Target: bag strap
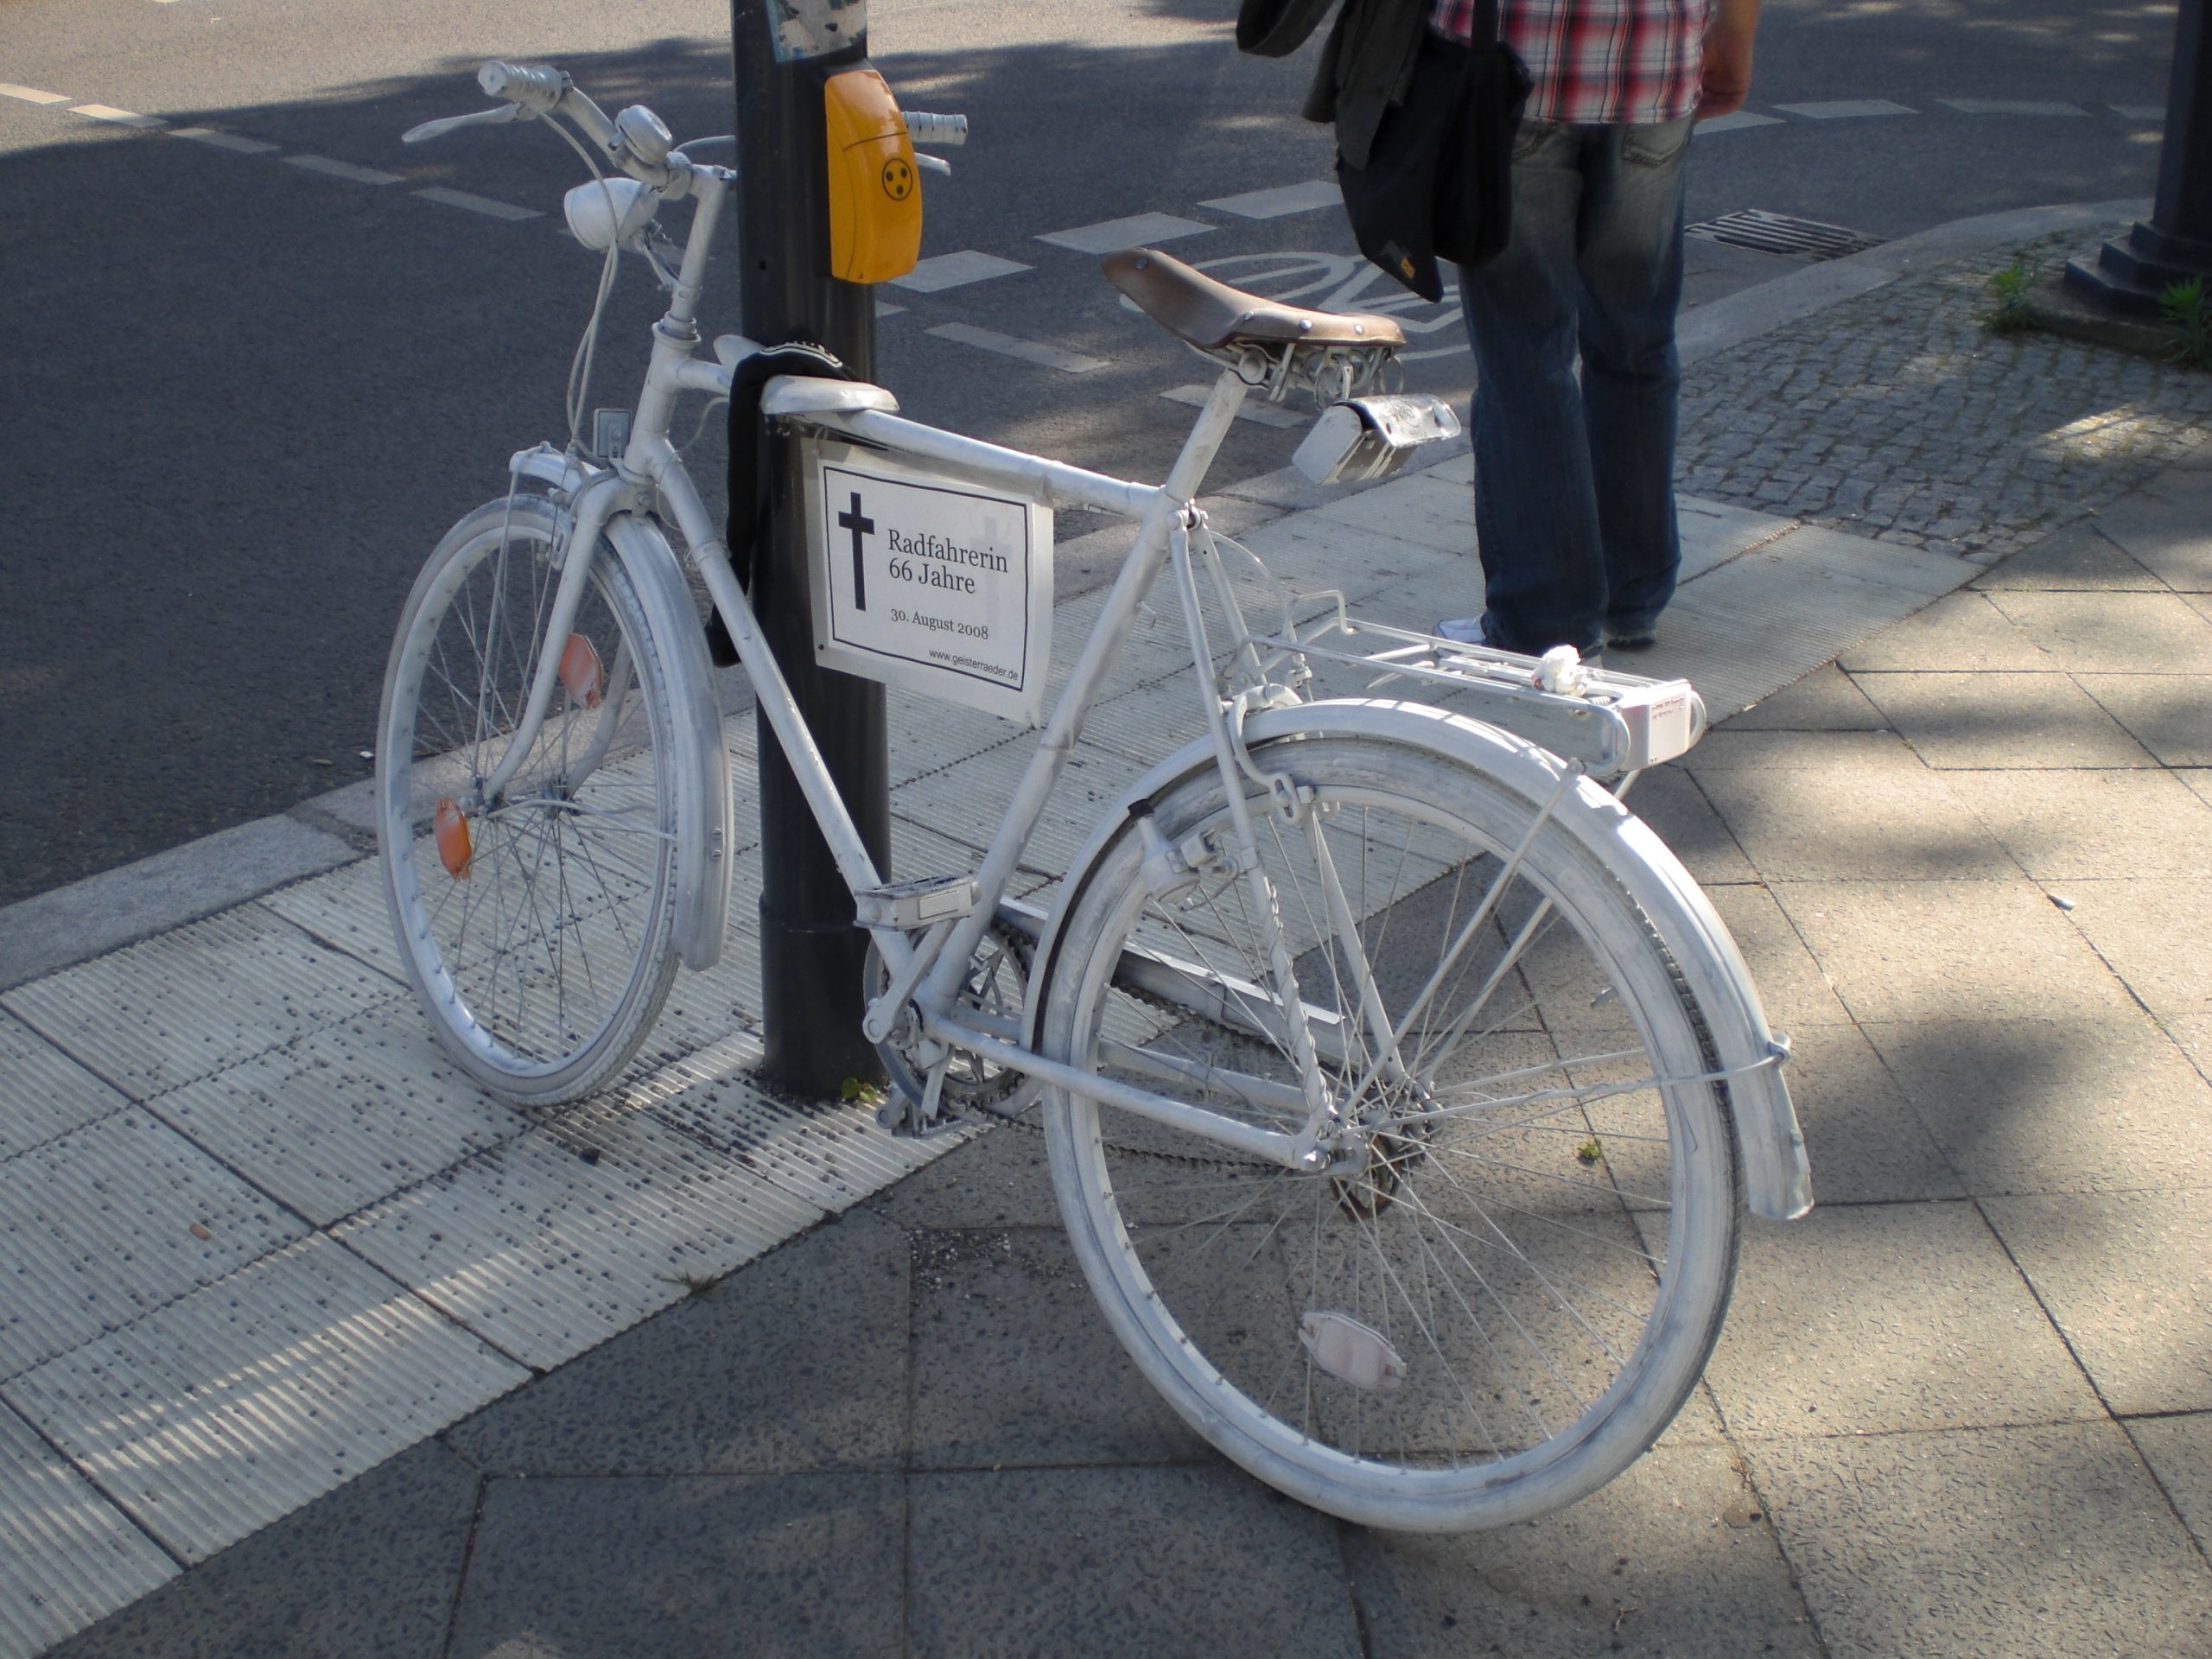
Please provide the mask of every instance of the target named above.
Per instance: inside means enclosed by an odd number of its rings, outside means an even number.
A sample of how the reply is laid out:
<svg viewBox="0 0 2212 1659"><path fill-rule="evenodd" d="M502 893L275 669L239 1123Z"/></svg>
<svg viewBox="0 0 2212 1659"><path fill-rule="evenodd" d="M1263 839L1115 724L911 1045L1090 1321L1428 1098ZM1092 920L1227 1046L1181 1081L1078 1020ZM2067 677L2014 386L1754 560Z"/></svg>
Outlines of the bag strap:
<svg viewBox="0 0 2212 1659"><path fill-rule="evenodd" d="M1243 0L1234 33L1238 51L1267 57L1287 56L1294 51L1310 36L1335 0Z"/></svg>

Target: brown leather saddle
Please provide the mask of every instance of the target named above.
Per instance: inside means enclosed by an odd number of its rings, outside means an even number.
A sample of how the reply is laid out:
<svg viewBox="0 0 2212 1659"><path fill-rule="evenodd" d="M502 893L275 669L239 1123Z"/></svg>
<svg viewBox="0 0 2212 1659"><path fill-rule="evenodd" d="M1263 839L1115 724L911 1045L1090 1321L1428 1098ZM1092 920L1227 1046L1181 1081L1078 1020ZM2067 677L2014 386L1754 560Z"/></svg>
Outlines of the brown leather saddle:
<svg viewBox="0 0 2212 1659"><path fill-rule="evenodd" d="M1309 310L1263 298L1216 280L1156 250L1140 247L1103 255L1102 265L1108 280L1154 320L1196 348L1211 351L1250 345L1265 347L1295 343L1350 346L1394 347L1405 344L1402 329L1395 321L1378 315Z"/></svg>

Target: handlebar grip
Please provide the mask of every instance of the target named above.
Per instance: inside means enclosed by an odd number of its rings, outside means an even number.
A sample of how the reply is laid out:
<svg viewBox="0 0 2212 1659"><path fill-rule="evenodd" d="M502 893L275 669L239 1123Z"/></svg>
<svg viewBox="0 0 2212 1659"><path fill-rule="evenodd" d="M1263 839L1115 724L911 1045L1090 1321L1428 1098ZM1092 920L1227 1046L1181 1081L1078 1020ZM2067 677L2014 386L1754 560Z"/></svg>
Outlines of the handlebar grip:
<svg viewBox="0 0 2212 1659"><path fill-rule="evenodd" d="M963 115L905 111L904 116L911 142L918 145L927 144L954 146L964 144L968 135L968 118Z"/></svg>
<svg viewBox="0 0 2212 1659"><path fill-rule="evenodd" d="M482 64L478 77L480 86L486 94L543 111L550 111L566 94L571 82L565 73L549 67L522 67L493 60Z"/></svg>

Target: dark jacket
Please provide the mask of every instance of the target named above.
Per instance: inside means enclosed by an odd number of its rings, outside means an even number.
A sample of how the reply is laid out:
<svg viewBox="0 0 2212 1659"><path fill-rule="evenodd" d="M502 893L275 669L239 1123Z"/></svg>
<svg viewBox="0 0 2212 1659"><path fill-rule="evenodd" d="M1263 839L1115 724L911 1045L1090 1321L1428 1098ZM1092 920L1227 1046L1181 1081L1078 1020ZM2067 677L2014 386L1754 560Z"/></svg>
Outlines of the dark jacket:
<svg viewBox="0 0 2212 1659"><path fill-rule="evenodd" d="M1338 151L1344 162L1357 168L1367 165L1370 147L1386 110L1403 99L1409 87L1433 0L1345 0L1322 51L1316 76L1301 113L1311 121L1336 124ZM1244 0L1236 34L1240 49L1267 56L1286 56L1303 43L1327 10L1332 0Z"/></svg>

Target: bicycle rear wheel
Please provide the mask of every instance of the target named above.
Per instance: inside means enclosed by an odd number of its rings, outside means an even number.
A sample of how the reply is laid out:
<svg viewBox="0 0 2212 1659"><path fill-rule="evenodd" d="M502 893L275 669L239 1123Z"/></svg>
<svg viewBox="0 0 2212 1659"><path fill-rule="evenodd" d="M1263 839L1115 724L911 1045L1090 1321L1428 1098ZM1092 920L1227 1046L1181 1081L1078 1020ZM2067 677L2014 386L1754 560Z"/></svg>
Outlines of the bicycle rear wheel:
<svg viewBox="0 0 2212 1659"><path fill-rule="evenodd" d="M632 1057L665 999L672 976L677 799L667 758L671 743L666 676L627 573L604 542L597 551L544 721L521 766L496 800L485 798L484 783L506 754L536 673L556 584L555 509L539 498L520 497L481 507L448 531L417 581L404 613L387 669L377 751L379 843L387 901L406 970L442 1043L486 1089L518 1103L555 1103L593 1093Z"/></svg>
<svg viewBox="0 0 2212 1659"><path fill-rule="evenodd" d="M1363 1128L1363 1166L1304 1173L1057 1090L1046 1107L1053 1179L1075 1250L1117 1336L1171 1406L1235 1462L1309 1504L1363 1523L1404 1529L1460 1530L1531 1517L1585 1496L1640 1456L1679 1410L1716 1339L1730 1290L1742 1203L1728 1107L1696 1009L1648 919L1586 845L1497 781L1416 750L1346 739L1297 739L1260 747L1255 761L1314 790L1306 825L1287 824L1249 783L1250 809L1332 1095ZM1100 858L1071 911L1044 995L1045 1053L1263 1128L1295 1132L1306 1116L1248 878L1224 861L1177 893L1134 823ZM1172 847L1233 846L1225 789L1210 767L1155 802L1154 822Z"/></svg>

